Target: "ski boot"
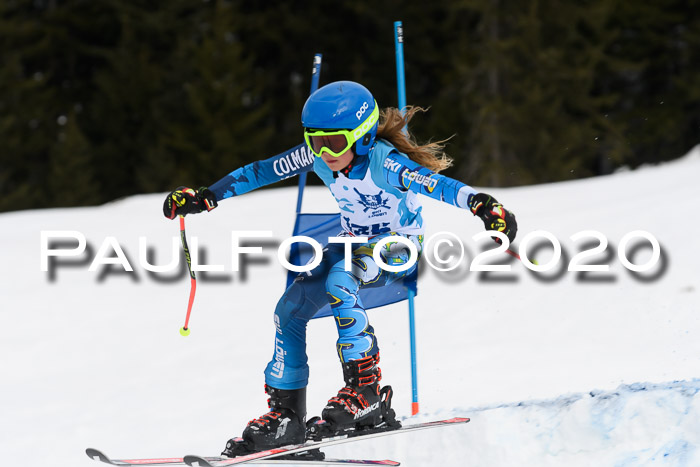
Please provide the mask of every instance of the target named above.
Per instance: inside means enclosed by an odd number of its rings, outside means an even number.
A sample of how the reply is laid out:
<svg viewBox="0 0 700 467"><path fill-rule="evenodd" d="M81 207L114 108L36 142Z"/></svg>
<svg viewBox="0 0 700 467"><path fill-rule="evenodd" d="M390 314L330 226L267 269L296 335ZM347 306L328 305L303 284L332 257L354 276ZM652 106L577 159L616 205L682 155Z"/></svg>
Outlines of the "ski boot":
<svg viewBox="0 0 700 467"><path fill-rule="evenodd" d="M228 441L222 455L229 457L235 457L291 444L300 444L305 442L306 388L291 390L278 389L265 385L265 392L269 395L268 404L271 410L267 413L249 422L240 438L234 438Z"/></svg>
<svg viewBox="0 0 700 467"><path fill-rule="evenodd" d="M350 436L401 428L401 423L396 420L394 411L391 407L391 400L393 393L390 385L380 389L381 371L378 366L379 354L361 359L343 363L343 372L346 386L341 389L336 396L330 399L322 412L321 418L313 417L307 424L307 438L317 440L328 437L345 434Z"/></svg>

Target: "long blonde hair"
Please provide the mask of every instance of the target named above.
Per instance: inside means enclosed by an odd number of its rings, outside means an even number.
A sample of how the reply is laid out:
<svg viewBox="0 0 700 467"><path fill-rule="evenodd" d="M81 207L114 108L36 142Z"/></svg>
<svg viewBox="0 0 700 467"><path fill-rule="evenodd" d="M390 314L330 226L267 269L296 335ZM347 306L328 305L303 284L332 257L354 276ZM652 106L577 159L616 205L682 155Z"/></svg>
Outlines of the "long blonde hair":
<svg viewBox="0 0 700 467"><path fill-rule="evenodd" d="M405 154L413 161L437 173L451 166L453 161L444 151L445 140L419 145L409 131L404 134L403 130L417 112L424 112L428 110L415 106L407 106L403 115L397 108L386 108L381 110L377 133L377 137L388 141L399 151Z"/></svg>

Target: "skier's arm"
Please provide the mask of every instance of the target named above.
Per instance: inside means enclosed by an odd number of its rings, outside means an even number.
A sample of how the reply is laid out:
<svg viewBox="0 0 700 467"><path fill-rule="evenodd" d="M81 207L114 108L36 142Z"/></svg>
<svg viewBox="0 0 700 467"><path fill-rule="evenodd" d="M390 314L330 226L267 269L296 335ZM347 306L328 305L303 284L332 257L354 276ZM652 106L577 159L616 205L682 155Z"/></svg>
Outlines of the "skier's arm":
<svg viewBox="0 0 700 467"><path fill-rule="evenodd" d="M478 194L473 188L457 180L438 174L402 155L392 152L387 157L384 163L384 176L387 183L403 191L412 191L447 203L465 209L470 209L469 202L472 196Z"/></svg>
<svg viewBox="0 0 700 467"><path fill-rule="evenodd" d="M264 186L275 183L284 179L313 170L314 157L304 142L284 152L265 160L253 162L230 173L209 187L218 201L243 194Z"/></svg>
<svg viewBox="0 0 700 467"><path fill-rule="evenodd" d="M405 191L413 191L464 209L468 209L483 221L486 230L493 230L503 232L512 243L517 232L517 223L514 215L506 209L493 197L484 193L478 193L471 187L457 180L438 174L406 157L392 152L387 157L384 163L384 175L388 184Z"/></svg>
<svg viewBox="0 0 700 467"><path fill-rule="evenodd" d="M269 184L312 170L314 159L307 145L303 143L266 160L253 162L230 173L209 187L203 187L196 190L182 186L168 194L163 205L163 211L166 218L173 219L179 215L195 214L205 211L210 211L218 206L218 201L234 196L240 195Z"/></svg>

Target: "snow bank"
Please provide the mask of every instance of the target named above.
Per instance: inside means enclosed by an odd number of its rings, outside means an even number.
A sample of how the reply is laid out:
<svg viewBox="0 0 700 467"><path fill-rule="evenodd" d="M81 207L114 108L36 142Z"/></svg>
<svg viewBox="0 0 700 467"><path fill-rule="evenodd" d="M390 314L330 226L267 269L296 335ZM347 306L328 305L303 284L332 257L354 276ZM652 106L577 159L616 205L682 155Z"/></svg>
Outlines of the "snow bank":
<svg viewBox="0 0 700 467"><path fill-rule="evenodd" d="M472 421L467 425L398 436L392 439L362 442L359 446L346 446L327 449L334 456L353 456L360 452L374 457L402 459L405 466L437 465L450 466L499 466L522 465L553 466L633 466L645 465L688 466L700 465L700 380L665 383L639 383L619 386L616 390L573 394L545 400L534 400L489 406L439 411L405 419L404 424L455 416L469 416Z"/></svg>

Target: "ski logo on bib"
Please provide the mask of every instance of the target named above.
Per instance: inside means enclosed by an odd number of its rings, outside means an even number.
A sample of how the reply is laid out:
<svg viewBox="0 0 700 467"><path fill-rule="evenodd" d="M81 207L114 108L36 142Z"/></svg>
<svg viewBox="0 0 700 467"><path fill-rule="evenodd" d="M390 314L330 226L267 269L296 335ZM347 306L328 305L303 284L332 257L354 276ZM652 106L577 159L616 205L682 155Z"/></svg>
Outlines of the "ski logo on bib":
<svg viewBox="0 0 700 467"><path fill-rule="evenodd" d="M370 210L377 210L382 208L391 209L388 205L389 198L382 198L383 191L381 191L375 195L366 195L358 191L357 188L353 188L355 192L360 196L358 201L364 208L363 212L367 213L366 212Z"/></svg>

